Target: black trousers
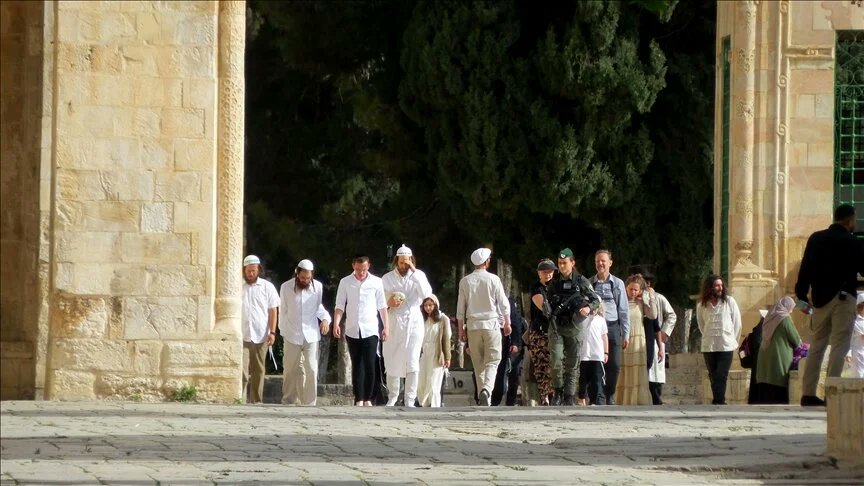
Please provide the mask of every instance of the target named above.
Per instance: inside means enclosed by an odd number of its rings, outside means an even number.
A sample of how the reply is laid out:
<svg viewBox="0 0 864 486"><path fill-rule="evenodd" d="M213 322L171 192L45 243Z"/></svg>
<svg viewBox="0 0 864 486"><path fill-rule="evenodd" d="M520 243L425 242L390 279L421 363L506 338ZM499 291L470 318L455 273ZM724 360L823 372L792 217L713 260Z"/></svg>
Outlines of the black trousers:
<svg viewBox="0 0 864 486"><path fill-rule="evenodd" d="M651 395L653 405L662 405L662 383L656 382L649 382L649 391ZM655 363L654 366L663 366L659 363Z"/></svg>
<svg viewBox="0 0 864 486"><path fill-rule="evenodd" d="M379 339L377 335L357 339L346 336L349 353L352 363L352 383L355 402L362 401L371 401L375 383L375 370L378 344Z"/></svg>
<svg viewBox="0 0 864 486"><path fill-rule="evenodd" d="M607 321L608 333L609 355L607 362L602 366L605 374L605 383L599 400L598 405L609 404L614 404L614 396L620 371L622 355L623 332L619 321Z"/></svg>
<svg viewBox="0 0 864 486"><path fill-rule="evenodd" d="M600 399L603 395L604 371L604 364L600 361L580 361L580 367L578 393L578 398L583 399L588 399L589 404L600 404Z"/></svg>
<svg viewBox="0 0 864 486"><path fill-rule="evenodd" d="M522 364L522 352L502 359L497 369L495 385L491 397L491 402L492 406L500 406L503 399L506 406L515 406L517 397Z"/></svg>
<svg viewBox="0 0 864 486"><path fill-rule="evenodd" d="M723 352L707 352L703 353L704 358L709 375L713 397L712 404L726 404L726 387L730 368L732 363L733 355L733 351L725 351Z"/></svg>

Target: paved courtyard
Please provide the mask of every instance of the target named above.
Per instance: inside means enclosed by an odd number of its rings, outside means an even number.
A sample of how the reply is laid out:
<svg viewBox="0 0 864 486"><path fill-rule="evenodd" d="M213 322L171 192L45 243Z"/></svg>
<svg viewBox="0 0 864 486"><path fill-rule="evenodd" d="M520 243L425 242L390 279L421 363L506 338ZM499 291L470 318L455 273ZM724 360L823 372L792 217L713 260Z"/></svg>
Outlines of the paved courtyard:
<svg viewBox="0 0 864 486"><path fill-rule="evenodd" d="M843 468L821 455L825 448L826 412L795 407L736 407L684 406L680 407L502 408L397 409L337 407L310 408L248 405L32 402L2 402L1 484L233 484L253 481L265 484L709 484L796 484L804 482L857 485L864 479L861 469Z"/></svg>

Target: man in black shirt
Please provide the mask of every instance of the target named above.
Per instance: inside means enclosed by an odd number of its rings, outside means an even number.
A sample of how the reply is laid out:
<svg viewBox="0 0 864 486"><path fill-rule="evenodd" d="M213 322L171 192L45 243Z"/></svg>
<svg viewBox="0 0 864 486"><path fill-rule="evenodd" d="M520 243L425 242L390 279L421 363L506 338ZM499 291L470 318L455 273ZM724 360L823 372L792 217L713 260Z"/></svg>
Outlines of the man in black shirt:
<svg viewBox="0 0 864 486"><path fill-rule="evenodd" d="M828 229L815 232L809 237L803 256L795 290L802 312L812 314L811 329L812 333L809 354L803 376L801 406L824 406L825 402L815 395L821 367L827 345L831 345L827 373L829 377L839 377L842 371L844 358L850 347L850 342L856 307L857 272L864 275L864 246L852 234L855 228L855 210L853 206L843 204L834 211L834 222ZM808 299L809 290L812 300Z"/></svg>

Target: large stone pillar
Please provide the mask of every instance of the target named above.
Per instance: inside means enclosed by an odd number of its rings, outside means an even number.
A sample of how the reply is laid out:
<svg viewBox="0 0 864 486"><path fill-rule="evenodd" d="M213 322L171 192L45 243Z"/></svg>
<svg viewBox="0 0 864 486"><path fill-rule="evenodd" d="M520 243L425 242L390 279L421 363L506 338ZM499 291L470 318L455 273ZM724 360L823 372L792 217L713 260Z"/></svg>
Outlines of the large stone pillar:
<svg viewBox="0 0 864 486"><path fill-rule="evenodd" d="M744 1L736 4L735 30L732 37L733 51L736 57L732 83L734 91L734 116L738 122L733 124L732 139L732 169L734 193L734 225L735 251L732 266L733 272L752 264L753 236L753 214L754 210L753 187L755 105L755 51L756 25L758 9L755 1Z"/></svg>
<svg viewBox="0 0 864 486"><path fill-rule="evenodd" d="M244 93L245 1L219 1L218 14L218 109L217 154L217 198L216 273L215 332L240 337L243 222L243 183Z"/></svg>

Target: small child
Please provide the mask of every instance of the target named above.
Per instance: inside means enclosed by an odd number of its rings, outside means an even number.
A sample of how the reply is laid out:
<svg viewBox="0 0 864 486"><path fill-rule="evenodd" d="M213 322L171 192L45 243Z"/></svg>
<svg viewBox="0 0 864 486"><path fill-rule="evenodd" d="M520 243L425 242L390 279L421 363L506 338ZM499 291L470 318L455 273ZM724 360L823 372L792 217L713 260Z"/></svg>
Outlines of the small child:
<svg viewBox="0 0 864 486"><path fill-rule="evenodd" d="M857 313L853 328L849 354L847 358L851 360L852 370L852 377L857 378L864 378L864 292L857 293Z"/></svg>
<svg viewBox="0 0 864 486"><path fill-rule="evenodd" d="M586 324L582 337L580 353L580 368L578 390L578 404L581 406L597 404L604 385L604 367L609 355L608 330L602 305L591 318L586 320Z"/></svg>

